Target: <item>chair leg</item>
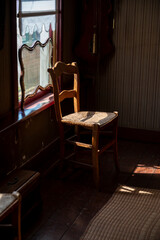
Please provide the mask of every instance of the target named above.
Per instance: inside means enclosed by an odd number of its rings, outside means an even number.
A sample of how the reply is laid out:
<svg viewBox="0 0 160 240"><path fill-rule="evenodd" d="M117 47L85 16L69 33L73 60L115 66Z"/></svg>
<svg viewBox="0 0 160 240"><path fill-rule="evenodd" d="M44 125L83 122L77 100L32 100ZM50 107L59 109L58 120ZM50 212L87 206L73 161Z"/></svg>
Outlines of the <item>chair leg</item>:
<svg viewBox="0 0 160 240"><path fill-rule="evenodd" d="M116 119L114 131L115 139L115 143L113 147L114 154L114 158L116 169L118 172L120 171L118 159L118 150L117 141L117 137L118 133L117 135L118 131L118 119Z"/></svg>
<svg viewBox="0 0 160 240"><path fill-rule="evenodd" d="M99 138L99 132L98 125L94 125L94 127L92 131L92 157L93 171L93 175L95 184L98 189L99 187L100 182L99 169L99 161L98 154L99 156L98 152Z"/></svg>
<svg viewBox="0 0 160 240"><path fill-rule="evenodd" d="M59 130L60 136L60 157L62 162L64 163L65 148L64 143L64 130L62 125Z"/></svg>
<svg viewBox="0 0 160 240"><path fill-rule="evenodd" d="M18 240L21 240L21 196L20 198L18 208Z"/></svg>
<svg viewBox="0 0 160 240"><path fill-rule="evenodd" d="M79 127L77 126L76 125L74 130L76 137L77 135L77 141L79 141L79 136L80 138L79 131ZM74 155L76 160L77 154L76 156L77 150L77 146L74 146Z"/></svg>
<svg viewBox="0 0 160 240"><path fill-rule="evenodd" d="M116 141L113 147L115 149L113 150L115 165L116 169L119 173L120 169L118 159L118 153L117 140Z"/></svg>
<svg viewBox="0 0 160 240"><path fill-rule="evenodd" d="M15 192L13 192L13 196L14 194L17 198L18 196L18 204L17 208L13 211L12 216L12 225L16 227L17 232L17 236L13 239L17 240L21 240L21 197L19 193Z"/></svg>

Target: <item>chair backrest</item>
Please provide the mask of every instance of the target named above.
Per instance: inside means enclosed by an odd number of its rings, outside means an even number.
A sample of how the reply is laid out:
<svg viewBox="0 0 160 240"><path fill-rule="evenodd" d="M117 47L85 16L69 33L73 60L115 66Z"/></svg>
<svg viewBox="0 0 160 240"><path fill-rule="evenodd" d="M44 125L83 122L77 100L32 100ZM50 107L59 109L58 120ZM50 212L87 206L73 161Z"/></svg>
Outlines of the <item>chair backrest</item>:
<svg viewBox="0 0 160 240"><path fill-rule="evenodd" d="M71 64L66 64L60 61L58 61L54 66L53 68L49 68L48 71L50 74L52 79L54 96L55 105L55 109L57 120L60 124L62 117L61 103L64 99L69 98L73 98L74 112L79 112L80 110L80 92L80 88L79 71L76 63L75 62L69 63ZM73 85L73 89L60 91L59 82L59 77L63 76L61 75L63 74L68 74L73 75L73 81L74 81Z"/></svg>

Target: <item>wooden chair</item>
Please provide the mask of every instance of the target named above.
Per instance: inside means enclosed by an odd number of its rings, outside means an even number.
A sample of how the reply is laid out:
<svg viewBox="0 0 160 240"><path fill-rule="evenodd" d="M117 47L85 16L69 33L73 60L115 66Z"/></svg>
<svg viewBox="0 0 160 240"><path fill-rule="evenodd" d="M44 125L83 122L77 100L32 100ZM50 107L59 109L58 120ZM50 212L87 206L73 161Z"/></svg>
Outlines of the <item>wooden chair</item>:
<svg viewBox="0 0 160 240"><path fill-rule="evenodd" d="M108 149L112 147L116 169L119 169L117 157L117 136L118 112L104 112L84 111L80 111L80 86L79 71L76 63L66 64L60 61L55 64L53 68L48 69L52 79L54 96L56 117L58 122L60 135L60 148L61 158L64 159L64 125L69 125L75 127L75 135L66 141L77 146L87 148L92 150L92 161L91 166L93 169L93 174L96 187L99 187L100 180L99 163L99 155ZM69 74L74 76L74 80L73 89L60 91L59 86L59 77L63 74ZM74 112L65 116L62 115L61 102L67 98L73 98ZM91 139L90 143L82 142L80 140L80 133L79 129L83 128L91 131ZM105 145L101 145L101 138L106 140ZM109 137L105 138L109 133Z"/></svg>
<svg viewBox="0 0 160 240"><path fill-rule="evenodd" d="M16 235L14 239L17 240L21 240L21 197L19 193L18 192L14 192L12 193L0 193L0 239L1 237L4 239L8 239L6 235L8 233L8 230L10 233L10 228L16 228ZM11 216L11 223L9 224L3 221L10 216ZM3 231L5 228L7 233L6 232L5 237Z"/></svg>

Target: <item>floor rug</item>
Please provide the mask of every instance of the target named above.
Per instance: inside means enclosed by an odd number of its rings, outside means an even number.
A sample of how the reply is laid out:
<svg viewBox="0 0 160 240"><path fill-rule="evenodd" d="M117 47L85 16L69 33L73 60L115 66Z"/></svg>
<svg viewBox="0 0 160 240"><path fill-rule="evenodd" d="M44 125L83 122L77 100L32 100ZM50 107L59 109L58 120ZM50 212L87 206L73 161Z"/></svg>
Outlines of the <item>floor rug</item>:
<svg viewBox="0 0 160 240"><path fill-rule="evenodd" d="M85 232L81 238L81 240L160 240L160 190L150 189L146 189L124 186L120 186L112 196L111 198L90 222Z"/></svg>

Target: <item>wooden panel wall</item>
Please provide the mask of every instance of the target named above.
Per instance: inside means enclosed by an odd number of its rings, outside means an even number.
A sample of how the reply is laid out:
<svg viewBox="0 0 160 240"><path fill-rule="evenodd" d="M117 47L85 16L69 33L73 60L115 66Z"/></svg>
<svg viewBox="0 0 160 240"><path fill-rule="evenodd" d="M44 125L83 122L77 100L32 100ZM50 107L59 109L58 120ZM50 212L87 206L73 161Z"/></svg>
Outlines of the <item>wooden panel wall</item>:
<svg viewBox="0 0 160 240"><path fill-rule="evenodd" d="M12 86L11 80L12 82L11 75L11 67L10 48L10 43L11 39L10 30L10 5L9 1L5 1L4 3L5 5L3 10L2 8L0 12L5 11L4 16L4 28L3 36L0 36L3 42L2 44L2 48L0 50L0 118L6 114L10 111L11 111L12 103L12 93L11 84Z"/></svg>
<svg viewBox="0 0 160 240"><path fill-rule="evenodd" d="M113 57L100 64L99 72L100 76L97 82L97 108L101 110L118 110L120 115L119 120L119 125L123 127L128 127L142 129L160 130L160 0L139 0L141 1L133 0L115 0L114 12L115 24L115 28L113 32L113 40L115 47L115 53Z"/></svg>

